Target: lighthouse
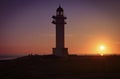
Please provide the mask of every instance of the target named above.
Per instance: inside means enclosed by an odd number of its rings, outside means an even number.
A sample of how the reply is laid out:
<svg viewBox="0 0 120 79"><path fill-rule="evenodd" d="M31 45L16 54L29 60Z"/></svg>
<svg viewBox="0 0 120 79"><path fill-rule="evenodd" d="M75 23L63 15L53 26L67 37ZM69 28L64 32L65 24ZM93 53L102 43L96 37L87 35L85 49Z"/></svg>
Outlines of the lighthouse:
<svg viewBox="0 0 120 79"><path fill-rule="evenodd" d="M62 7L60 6L59 6L56 11L56 15L51 17L53 18L53 19L52 23L55 24L56 32L56 48L53 48L53 55L58 56L59 56L63 57L68 56L68 48L65 48L65 33L64 35L65 31L64 25L67 23L65 21L66 17L64 15L64 11Z"/></svg>

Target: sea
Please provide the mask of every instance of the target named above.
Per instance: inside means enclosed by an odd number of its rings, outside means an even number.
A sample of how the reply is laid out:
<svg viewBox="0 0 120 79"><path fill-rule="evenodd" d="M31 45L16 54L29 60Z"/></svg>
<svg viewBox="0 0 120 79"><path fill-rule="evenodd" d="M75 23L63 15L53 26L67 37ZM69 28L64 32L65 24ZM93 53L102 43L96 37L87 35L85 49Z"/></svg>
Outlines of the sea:
<svg viewBox="0 0 120 79"><path fill-rule="evenodd" d="M19 57L22 57L20 56L0 56L0 60L10 60L15 59Z"/></svg>

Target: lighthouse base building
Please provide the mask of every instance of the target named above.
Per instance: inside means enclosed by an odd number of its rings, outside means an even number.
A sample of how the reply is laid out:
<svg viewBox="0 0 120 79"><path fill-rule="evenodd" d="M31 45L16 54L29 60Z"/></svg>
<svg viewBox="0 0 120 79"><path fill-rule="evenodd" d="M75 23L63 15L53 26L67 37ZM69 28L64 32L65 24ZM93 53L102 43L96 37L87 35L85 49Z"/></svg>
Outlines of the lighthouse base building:
<svg viewBox="0 0 120 79"><path fill-rule="evenodd" d="M68 56L68 48L53 48L53 55L58 56L62 56L60 57L64 56L62 57Z"/></svg>

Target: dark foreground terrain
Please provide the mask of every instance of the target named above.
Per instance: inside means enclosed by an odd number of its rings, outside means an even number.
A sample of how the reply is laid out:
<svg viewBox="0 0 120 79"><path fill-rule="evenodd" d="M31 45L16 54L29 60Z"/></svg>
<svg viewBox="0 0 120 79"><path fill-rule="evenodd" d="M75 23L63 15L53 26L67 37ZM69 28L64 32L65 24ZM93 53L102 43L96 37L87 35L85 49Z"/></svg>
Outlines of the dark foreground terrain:
<svg viewBox="0 0 120 79"><path fill-rule="evenodd" d="M12 60L8 60L0 61L0 79L120 79L120 56L70 56L65 58L53 56L51 55L44 56L34 55L28 55L30 56L26 56Z"/></svg>

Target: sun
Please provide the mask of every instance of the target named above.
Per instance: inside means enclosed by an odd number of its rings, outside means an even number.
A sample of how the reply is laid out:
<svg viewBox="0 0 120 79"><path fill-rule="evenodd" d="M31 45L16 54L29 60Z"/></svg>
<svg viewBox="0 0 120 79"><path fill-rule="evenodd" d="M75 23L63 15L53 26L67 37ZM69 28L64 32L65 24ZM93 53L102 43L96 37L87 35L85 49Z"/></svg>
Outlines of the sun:
<svg viewBox="0 0 120 79"><path fill-rule="evenodd" d="M104 45L100 45L99 48L99 53L102 57L104 55L105 51L105 46Z"/></svg>
<svg viewBox="0 0 120 79"><path fill-rule="evenodd" d="M105 46L103 45L102 45L98 48L102 51L106 50L105 49Z"/></svg>

